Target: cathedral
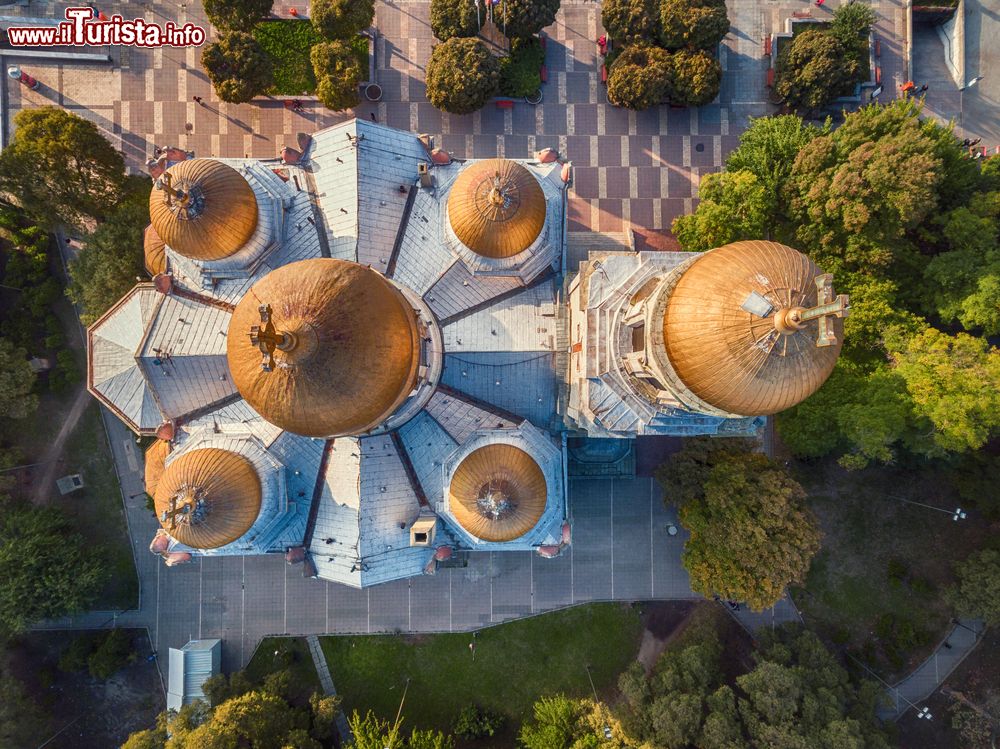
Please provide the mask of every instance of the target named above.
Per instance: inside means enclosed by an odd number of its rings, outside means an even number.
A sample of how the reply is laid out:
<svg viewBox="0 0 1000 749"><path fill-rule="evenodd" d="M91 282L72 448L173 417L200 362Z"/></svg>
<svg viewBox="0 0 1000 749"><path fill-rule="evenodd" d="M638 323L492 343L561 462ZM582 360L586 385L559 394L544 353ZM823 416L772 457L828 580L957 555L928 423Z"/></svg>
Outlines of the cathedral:
<svg viewBox="0 0 1000 749"><path fill-rule="evenodd" d="M310 576L358 587L429 573L471 551L530 550L545 558L559 555L573 539L567 504L567 437L632 438L641 435L754 435L771 415L808 398L829 376L840 350L847 297L834 295L831 278L795 249L767 241L738 242L707 252L595 252L573 269L566 260L566 198L572 168L547 149L528 159L456 160L421 137L367 121L352 120L316 133L294 156L277 160L195 158L174 148L150 167L154 180L144 250L151 281L138 284L88 330L88 389L138 435L155 439L146 452L146 484L160 527L149 548L171 566L201 555L282 553Z"/></svg>

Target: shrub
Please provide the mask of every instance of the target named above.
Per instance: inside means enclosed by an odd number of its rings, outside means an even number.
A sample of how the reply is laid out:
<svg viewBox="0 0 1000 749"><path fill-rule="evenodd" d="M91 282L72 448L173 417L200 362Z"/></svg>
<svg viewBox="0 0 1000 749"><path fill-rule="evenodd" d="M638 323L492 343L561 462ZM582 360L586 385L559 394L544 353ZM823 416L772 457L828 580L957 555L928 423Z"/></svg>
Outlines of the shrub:
<svg viewBox="0 0 1000 749"><path fill-rule="evenodd" d="M619 44L655 44L659 41L662 32L658 0L605 0L602 4L602 24L613 41Z"/></svg>
<svg viewBox="0 0 1000 749"><path fill-rule="evenodd" d="M311 58L317 81L317 96L324 105L330 109L337 111L357 106L359 101L358 85L364 74L357 56L349 45L341 40L318 44L312 48Z"/></svg>
<svg viewBox="0 0 1000 749"><path fill-rule="evenodd" d="M495 18L498 26L510 39L530 37L538 33L545 27L553 23L560 4L559 0L504 0L501 6L497 7Z"/></svg>
<svg viewBox="0 0 1000 749"><path fill-rule="evenodd" d="M445 111L457 114L467 114L481 108L498 89L500 80L499 63L482 42L474 38L453 38L434 47L426 71L427 97L434 106Z"/></svg>
<svg viewBox="0 0 1000 749"><path fill-rule="evenodd" d="M779 56L774 91L793 109L814 109L823 106L839 96L848 92L851 86L858 81L862 70L858 60L852 57L836 37L824 31L810 29L797 35Z"/></svg>
<svg viewBox="0 0 1000 749"><path fill-rule="evenodd" d="M103 680L108 678L130 662L135 660L136 654L132 647L131 640L123 630L115 629L110 631L97 648L89 657L87 661L89 672L95 678Z"/></svg>
<svg viewBox="0 0 1000 749"><path fill-rule="evenodd" d="M455 37L472 37L477 35L478 27L476 6L467 0L431 0L430 13L430 21L432 30L436 38L442 41Z"/></svg>
<svg viewBox="0 0 1000 749"><path fill-rule="evenodd" d="M202 64L211 81L216 92L222 100L231 103L241 103L246 102L269 89L273 82L273 66L271 60L251 34L240 32L230 32L220 38L217 42L207 45L202 54Z"/></svg>
<svg viewBox="0 0 1000 749"><path fill-rule="evenodd" d="M505 722L505 717L501 714L480 708L477 704L468 704L460 711L453 724L453 730L456 735L468 739L478 739L494 736Z"/></svg>
<svg viewBox="0 0 1000 749"><path fill-rule="evenodd" d="M61 654L57 665L60 670L68 673L82 671L87 668L89 658L96 648L101 637L101 633L85 633L74 636L66 648Z"/></svg>
<svg viewBox="0 0 1000 749"><path fill-rule="evenodd" d="M206 15L211 23L223 31L231 31L244 30L269 15L273 4L273 0L204 0L203 5Z"/></svg>
<svg viewBox="0 0 1000 749"><path fill-rule="evenodd" d="M722 71L718 60L704 51L696 51L680 50L672 55L673 71L673 88L670 94L671 103L688 106L699 106L710 103L719 93Z"/></svg>
<svg viewBox="0 0 1000 749"><path fill-rule="evenodd" d="M615 105L637 110L646 109L662 102L672 86L673 69L669 53L658 47L635 45L625 48L618 56L611 68L608 79L608 97L610 102Z"/></svg>
<svg viewBox="0 0 1000 749"><path fill-rule="evenodd" d="M662 41L668 49L690 48L711 50L717 46L729 31L729 20L723 0L663 0L661 8Z"/></svg>
<svg viewBox="0 0 1000 749"><path fill-rule="evenodd" d="M516 39L512 42L510 54L504 58L500 59L500 91L503 95L516 97L527 96L538 90L541 85L540 68L544 61L544 51L538 38L533 37L526 39Z"/></svg>
<svg viewBox="0 0 1000 749"><path fill-rule="evenodd" d="M345 39L371 26L374 16L374 0L312 0L310 6L310 13L312 22L317 31L329 39Z"/></svg>
<svg viewBox="0 0 1000 749"><path fill-rule="evenodd" d="M878 18L875 12L870 6L854 0L850 0L834 11L830 33L838 39L845 47L850 48L854 46L861 40L866 41L871 28Z"/></svg>

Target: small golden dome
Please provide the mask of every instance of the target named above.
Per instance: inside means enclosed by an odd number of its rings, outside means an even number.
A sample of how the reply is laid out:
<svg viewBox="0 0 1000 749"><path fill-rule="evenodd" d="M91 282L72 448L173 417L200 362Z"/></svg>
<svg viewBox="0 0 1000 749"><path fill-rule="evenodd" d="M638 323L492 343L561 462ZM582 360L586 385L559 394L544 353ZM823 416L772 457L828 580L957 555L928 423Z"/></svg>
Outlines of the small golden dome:
<svg viewBox="0 0 1000 749"><path fill-rule="evenodd" d="M150 221L158 237L173 250L190 259L207 261L223 259L233 254L246 244L257 228L258 210L255 194L244 177L233 168L213 159L193 159L180 162L171 167L159 178L150 195Z"/></svg>
<svg viewBox="0 0 1000 749"><path fill-rule="evenodd" d="M770 415L788 409L814 393L829 376L837 360L842 344L843 319L833 316L831 345L817 346L817 322L782 326L786 313L818 305L817 279L823 273L807 256L787 246L767 241L741 241L718 248L699 256L683 272L669 296L663 322L663 335L667 358L679 378L697 397L723 411L744 416Z"/></svg>
<svg viewBox="0 0 1000 749"><path fill-rule="evenodd" d="M534 459L523 450L510 444L489 444L473 451L462 460L452 477L449 489L449 508L461 526L474 537L491 542L507 542L521 537L535 526L545 510L547 498L547 486L542 470Z"/></svg>
<svg viewBox="0 0 1000 749"><path fill-rule="evenodd" d="M504 159L489 159L474 163L461 171L450 190L447 206L449 222L454 233L465 246L483 257L498 259L513 257L528 248L536 239L544 227L546 215L546 202L541 186L528 169L519 163Z"/></svg>
<svg viewBox="0 0 1000 749"><path fill-rule="evenodd" d="M294 433L312 437L330 437L360 434L375 428L403 403L416 384L420 358L420 339L415 312L401 292L375 270L340 259L318 258L292 263L270 272L250 289L234 310L228 332L227 355L235 386L251 406L269 422Z"/></svg>
<svg viewBox="0 0 1000 749"><path fill-rule="evenodd" d="M157 483L154 498L156 515L163 529L179 542L193 548L207 549L221 547L242 537L254 523L260 511L262 496L260 478L248 459L239 454L216 448L198 448L184 454L168 465Z"/></svg>
<svg viewBox="0 0 1000 749"><path fill-rule="evenodd" d="M155 495L157 485L165 469L165 461L171 450L170 443L165 440L157 439L145 452L144 472L145 486L146 493L151 496Z"/></svg>
<svg viewBox="0 0 1000 749"><path fill-rule="evenodd" d="M146 227L144 234L144 264L147 271L152 277L166 272L166 268L165 243L160 238L151 224Z"/></svg>

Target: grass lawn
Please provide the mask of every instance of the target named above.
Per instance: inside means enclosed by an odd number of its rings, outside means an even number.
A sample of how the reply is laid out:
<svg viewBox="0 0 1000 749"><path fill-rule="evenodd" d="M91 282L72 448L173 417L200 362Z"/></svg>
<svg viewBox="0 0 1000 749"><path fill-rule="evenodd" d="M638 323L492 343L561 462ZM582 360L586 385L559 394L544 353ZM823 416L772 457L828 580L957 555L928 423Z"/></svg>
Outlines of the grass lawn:
<svg viewBox="0 0 1000 749"><path fill-rule="evenodd" d="M274 67L274 86L268 93L276 95L310 95L315 93L317 83L310 58L310 50L315 45L326 40L317 32L309 21L293 19L263 21L253 28L253 36L272 59ZM357 35L348 41L358 57L366 78L368 69L368 37Z"/></svg>
<svg viewBox="0 0 1000 749"><path fill-rule="evenodd" d="M617 677L635 657L643 626L638 608L615 604L591 604L479 630L477 637L474 662L468 645L474 640L470 633L417 636L361 636L321 638L321 642L338 694L343 695L345 712L371 710L391 720L396 715L406 678L411 678L404 708L408 726L448 729L459 710L470 701L508 716L506 737L497 736L497 746L511 746L519 723L531 713L532 704L539 696L561 692L577 698L591 693L585 667L588 663L598 692L606 696L615 692Z"/></svg>
<svg viewBox="0 0 1000 749"><path fill-rule="evenodd" d="M813 562L804 587L792 593L807 622L834 644L849 647L867 660L887 681L906 673L926 657L946 631L952 613L942 593L953 580L952 565L982 545L989 535L988 523L972 513L967 521L953 523L948 515L898 501L894 496L949 509L961 504L945 476L929 463L918 469L876 467L857 472L842 471L832 460L799 466L798 477L810 494L810 505L819 517L824 532L823 547Z"/></svg>
<svg viewBox="0 0 1000 749"><path fill-rule="evenodd" d="M93 609L127 609L137 604L138 582L125 521L119 486L110 455L98 404L95 400L87 408L66 444L64 454L66 473L82 473L85 484L84 488L66 496L54 498L53 503L66 511L73 519L74 528L92 545L100 548L105 567L110 573L110 578Z"/></svg>
<svg viewBox="0 0 1000 749"><path fill-rule="evenodd" d="M262 640L245 670L247 677L255 684L261 683L268 674L286 669L292 670L291 682L296 691L291 701L296 704L305 704L313 692L321 690L321 686L306 640L302 638L270 637Z"/></svg>

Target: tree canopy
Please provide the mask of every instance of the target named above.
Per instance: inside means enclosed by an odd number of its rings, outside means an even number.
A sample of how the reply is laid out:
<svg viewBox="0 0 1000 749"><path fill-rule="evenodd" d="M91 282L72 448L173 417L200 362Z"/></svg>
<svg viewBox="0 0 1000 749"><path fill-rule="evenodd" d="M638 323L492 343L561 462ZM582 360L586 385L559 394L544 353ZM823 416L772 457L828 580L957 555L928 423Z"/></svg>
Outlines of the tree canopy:
<svg viewBox="0 0 1000 749"><path fill-rule="evenodd" d="M478 34L477 11L476 5L465 0L431 0L430 11L430 19L431 27L435 37L443 42L454 37L472 37Z"/></svg>
<svg viewBox="0 0 1000 749"><path fill-rule="evenodd" d="M372 25L374 17L374 0L312 0L310 4L310 15L313 25L319 33L332 40L337 39L345 40Z"/></svg>
<svg viewBox="0 0 1000 749"><path fill-rule="evenodd" d="M714 50L719 44L728 32L730 25L724 0L661 0L660 13L663 45L669 49Z"/></svg>
<svg viewBox="0 0 1000 749"><path fill-rule="evenodd" d="M55 508L37 507L2 499L0 506L0 577L5 582L0 588L0 634L18 633L39 620L58 617L83 610L91 603L106 579L106 571L99 557L80 535L74 532L72 526L62 512Z"/></svg>
<svg viewBox="0 0 1000 749"><path fill-rule="evenodd" d="M0 418L9 419L22 419L32 414L37 406L37 398L32 392L37 378L29 364L26 351L15 347L7 338L0 338Z"/></svg>
<svg viewBox="0 0 1000 749"><path fill-rule="evenodd" d="M408 737L403 731L401 718L392 723L376 716L369 710L363 717L356 710L348 720L353 739L346 745L346 749L416 749L454 749L454 742L453 738L439 731L412 729Z"/></svg>
<svg viewBox="0 0 1000 749"><path fill-rule="evenodd" d="M338 111L355 107L360 103L359 90L359 82L365 75L358 58L347 42L338 40L317 44L311 48L310 56L317 82L317 96L324 105L331 110Z"/></svg>
<svg viewBox="0 0 1000 749"><path fill-rule="evenodd" d="M771 215L767 191L752 171L726 171L706 175L699 184L699 210L695 213L678 217L673 222L672 231L684 247L691 251L706 251L739 240L760 238L766 236Z"/></svg>
<svg viewBox="0 0 1000 749"><path fill-rule="evenodd" d="M837 37L827 31L816 29L809 29L795 36L790 44L780 54L777 63L774 90L789 107L798 110L812 110L823 106L834 99L847 93L850 86L859 81L862 69L857 59L849 55L848 51Z"/></svg>
<svg viewBox="0 0 1000 749"><path fill-rule="evenodd" d="M225 33L216 41L206 46L202 53L202 64L221 100L231 103L244 103L265 92L273 84L273 65L271 59L251 34L239 31Z"/></svg>
<svg viewBox="0 0 1000 749"><path fill-rule="evenodd" d="M149 207L148 202L151 184L147 177L130 177L122 201L96 229L87 237L85 246L69 264L69 283L66 292L70 299L81 308L81 321L86 325L90 325L125 294L136 282L136 278L145 275L143 255L143 232L149 220Z"/></svg>
<svg viewBox="0 0 1000 749"><path fill-rule="evenodd" d="M665 501L678 506L680 522L690 533L681 559L690 576L692 590L706 596L717 594L725 598L744 601L756 611L769 607L782 597L787 584L802 581L819 546L820 535L816 520L804 506L805 492L783 467L739 441L721 445L707 438L696 438L686 442L683 450L675 455L657 471L657 478L665 488Z"/></svg>
<svg viewBox="0 0 1000 749"><path fill-rule="evenodd" d="M245 31L269 15L273 4L273 0L203 0L203 6L209 21L222 31Z"/></svg>
<svg viewBox="0 0 1000 749"><path fill-rule="evenodd" d="M94 123L68 111L53 106L20 110L14 117L14 137L0 154L0 191L37 223L49 229L61 224L79 227L88 219L102 219L119 200L125 175L123 157L106 139Z"/></svg>
<svg viewBox="0 0 1000 749"><path fill-rule="evenodd" d="M611 67L608 79L607 93L609 101L615 105L637 110L646 109L663 101L672 84L673 69L669 53L662 48L636 44L627 47L618 55Z"/></svg>
<svg viewBox="0 0 1000 749"><path fill-rule="evenodd" d="M959 614L981 618L989 625L995 626L1000 624L1000 551L993 549L983 549L972 554L956 567L957 584L949 592L949 600Z"/></svg>
<svg viewBox="0 0 1000 749"><path fill-rule="evenodd" d="M494 11L496 24L511 39L529 37L539 33L543 28L554 23L556 15L560 5L560 0L506 0Z"/></svg>
<svg viewBox="0 0 1000 749"><path fill-rule="evenodd" d="M604 0L601 9L603 26L615 44L654 44L661 36L660 10L658 0Z"/></svg>
<svg viewBox="0 0 1000 749"><path fill-rule="evenodd" d="M673 72L672 86L669 95L672 104L688 106L701 106L709 103L716 98L720 89L722 72L720 63L717 59L703 50L693 50L683 49L675 52L671 57Z"/></svg>
<svg viewBox="0 0 1000 749"><path fill-rule="evenodd" d="M436 108L456 114L467 114L480 109L497 90L500 82L500 72L499 63L482 42L475 38L453 38L434 46L426 70L427 97Z"/></svg>

